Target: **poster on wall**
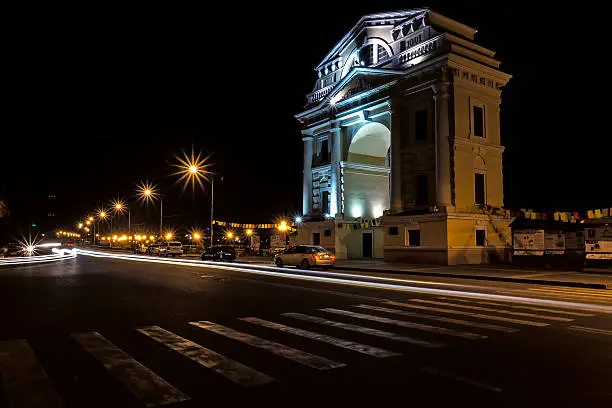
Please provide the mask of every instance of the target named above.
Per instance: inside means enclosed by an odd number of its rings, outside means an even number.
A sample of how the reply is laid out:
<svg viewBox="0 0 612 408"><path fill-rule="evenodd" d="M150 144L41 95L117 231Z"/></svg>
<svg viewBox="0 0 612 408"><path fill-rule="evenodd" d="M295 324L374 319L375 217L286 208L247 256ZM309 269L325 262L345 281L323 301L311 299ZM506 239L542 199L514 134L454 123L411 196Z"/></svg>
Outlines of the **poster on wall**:
<svg viewBox="0 0 612 408"><path fill-rule="evenodd" d="M603 227L585 229L586 235L586 241L585 239L586 246L585 250L587 259L607 259L612 260L612 228L607 225Z"/></svg>
<svg viewBox="0 0 612 408"><path fill-rule="evenodd" d="M523 230L513 232L514 252L515 255L544 255L545 246L544 231L542 230L532 230L527 229Z"/></svg>
<svg viewBox="0 0 612 408"><path fill-rule="evenodd" d="M548 230L545 234L545 248L547 254L563 254L566 248L565 235L563 232L548 232Z"/></svg>

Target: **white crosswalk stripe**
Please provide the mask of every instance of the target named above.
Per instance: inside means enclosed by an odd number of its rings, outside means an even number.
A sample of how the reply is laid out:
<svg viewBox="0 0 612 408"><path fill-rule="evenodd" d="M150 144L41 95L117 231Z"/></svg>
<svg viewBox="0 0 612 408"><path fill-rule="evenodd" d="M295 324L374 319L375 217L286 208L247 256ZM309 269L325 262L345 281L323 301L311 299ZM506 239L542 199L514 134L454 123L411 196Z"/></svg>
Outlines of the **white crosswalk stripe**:
<svg viewBox="0 0 612 408"><path fill-rule="evenodd" d="M608 330L596 328L580 326L570 326L567 328L571 330L587 332L592 334L596 334L608 336L612 336L612 330Z"/></svg>
<svg viewBox="0 0 612 408"><path fill-rule="evenodd" d="M463 320L450 318L431 315L421 313L411 312L403 310L393 309L369 305L356 305L355 307L400 315L438 321L452 324L469 326L508 333L513 333L518 331L518 329L496 325L478 322L474 322Z"/></svg>
<svg viewBox="0 0 612 408"><path fill-rule="evenodd" d="M535 307L527 306L516 305L497 303L486 301L473 300L469 300L453 298L442 297L438 297L438 299L445 300L451 300L456 302L469 303L501 307L505 307L517 309L525 309L529 310L547 312L554 313L563 314L571 316L584 317L591 317L595 314L587 313L583 313L571 311L555 309L551 309Z"/></svg>
<svg viewBox="0 0 612 408"><path fill-rule="evenodd" d="M318 341L354 351L376 357L391 357L401 355L398 353L375 347L322 334L317 333L272 322L253 317L248 317L239 319L245 321L265 327L278 330Z"/></svg>
<svg viewBox="0 0 612 408"><path fill-rule="evenodd" d="M340 315L367 320L409 328L425 331L438 333L468 339L482 339L487 338L487 336L473 333L456 331L451 329L427 325L418 323L395 320L383 317L365 314L357 313L349 311L332 308L319 309L319 310Z"/></svg>
<svg viewBox="0 0 612 408"><path fill-rule="evenodd" d="M575 319L561 317L540 315L529 313L518 312L496 309L452 303L445 302L441 302L414 298L416 299L409 299L409 301L414 302L430 304L440 306L448 306L456 308L470 309L472 310L492 312L496 313L513 315L517 316L534 318L546 320L551 320L563 322L570 322Z"/></svg>
<svg viewBox="0 0 612 408"><path fill-rule="evenodd" d="M423 347L438 348L444 347L444 344L420 340L390 332L347 323L339 322L299 313L283 313L282 315L302 320L325 325L374 336L407 343Z"/></svg>
<svg viewBox="0 0 612 408"><path fill-rule="evenodd" d="M469 316L482 319L501 321L510 323L526 325L538 327L545 327L550 325L548 323L529 321L517 319L498 316L488 315L466 311L441 308L424 306L423 305L411 304L400 302L390 301L386 301L385 304L399 306L416 309L440 312L449 314Z"/></svg>
<svg viewBox="0 0 612 408"><path fill-rule="evenodd" d="M247 344L267 351L307 366L320 370L326 370L345 366L345 364L337 362L274 342L266 340L262 338L219 325L209 321L199 321L197 322L190 322L190 324L215 333Z"/></svg>
<svg viewBox="0 0 612 408"><path fill-rule="evenodd" d="M274 379L260 372L215 352L200 345L157 326L138 328L139 332L146 335L203 366L210 369L234 382L243 386L247 387L265 384L274 381Z"/></svg>
<svg viewBox="0 0 612 408"><path fill-rule="evenodd" d="M109 372L112 376L121 382L147 407L155 407L185 401L189 398L146 367L134 359L97 332L71 334L73 338L86 350L94 356Z"/></svg>
<svg viewBox="0 0 612 408"><path fill-rule="evenodd" d="M25 339L0 341L0 376L9 406L13 408L64 408L63 402L55 390L44 369Z"/></svg>

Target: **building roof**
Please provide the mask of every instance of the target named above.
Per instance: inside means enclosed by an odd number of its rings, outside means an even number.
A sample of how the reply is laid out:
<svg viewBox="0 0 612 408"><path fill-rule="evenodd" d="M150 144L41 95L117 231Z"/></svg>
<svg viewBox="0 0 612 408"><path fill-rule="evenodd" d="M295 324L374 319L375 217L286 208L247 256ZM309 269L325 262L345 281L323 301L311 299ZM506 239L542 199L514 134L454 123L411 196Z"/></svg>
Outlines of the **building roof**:
<svg viewBox="0 0 612 408"><path fill-rule="evenodd" d="M385 23L392 20L394 28L402 26L408 20L423 14L427 14L432 23L443 26L451 31L470 39L473 39L477 30L473 28L441 15L428 8L416 8L411 9L370 14L363 16L359 20L343 38L333 47L316 68L317 71L330 60L336 57L348 43L358 35L364 27L371 25L390 25Z"/></svg>

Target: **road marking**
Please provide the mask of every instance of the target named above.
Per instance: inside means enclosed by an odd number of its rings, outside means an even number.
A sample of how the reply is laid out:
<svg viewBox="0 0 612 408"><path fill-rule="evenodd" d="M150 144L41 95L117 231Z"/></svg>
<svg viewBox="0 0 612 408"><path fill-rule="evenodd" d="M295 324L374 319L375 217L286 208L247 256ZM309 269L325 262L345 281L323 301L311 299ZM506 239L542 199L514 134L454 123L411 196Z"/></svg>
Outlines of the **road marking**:
<svg viewBox="0 0 612 408"><path fill-rule="evenodd" d="M450 329L433 326L417 323L396 320L382 317L364 314L343 310L331 308L318 309L320 310L331 313L362 319L404 327L426 331L439 333L468 339L482 339L487 338L487 336L468 332L460 332Z"/></svg>
<svg viewBox="0 0 612 408"><path fill-rule="evenodd" d="M475 306L471 306L452 303L432 301L431 300L419 299L413 298L408 301L423 303L460 308L470 309L474 310L491 312L503 314L507 314L526 317L564 322L570 322L574 320L569 318L550 316L544 316L535 314L502 310Z"/></svg>
<svg viewBox="0 0 612 408"><path fill-rule="evenodd" d="M484 323L467 321L445 317L431 315L395 309L391 309L377 306L365 305L356 305L355 307L400 315L405 316L434 320L453 324L470 326L509 333L513 333L519 331L519 329Z"/></svg>
<svg viewBox="0 0 612 408"><path fill-rule="evenodd" d="M604 300L598 301L587 297L588 303L572 303L563 301L561 302L557 300L561 294L529 292L525 294L521 293L518 298L516 291L496 290L501 296L509 298L513 297L517 300L499 298L484 297L480 296L474 298L481 299L494 300L497 302L502 302L516 304L527 304L532 305L535 303L545 304L550 304L556 307L569 308L573 310L580 310L608 314L612 314L612 308L608 307L609 303ZM585 301L585 298L579 298L563 295L569 299L582 302ZM471 298L473 296L452 295L448 295L454 297ZM528 295L538 297L523 297Z"/></svg>
<svg viewBox="0 0 612 408"><path fill-rule="evenodd" d="M536 322L496 316L487 315L476 313L471 312L440 308L433 307L429 307L420 305L391 301L387 301L386 304L405 307L410 308L433 311L441 312L450 314L463 315L484 319L502 321L511 323L520 324L539 327L545 327L550 325L548 323Z"/></svg>
<svg viewBox="0 0 612 408"><path fill-rule="evenodd" d="M566 294L574 296L589 297L593 297L607 299L612 299L612 293L591 292L587 291L574 290L560 289L538 288L530 288L527 290L547 293Z"/></svg>
<svg viewBox="0 0 612 408"><path fill-rule="evenodd" d="M569 326L568 329L586 332L596 334L600 334L610 336L612 336L612 331L603 329L586 327L580 326Z"/></svg>
<svg viewBox="0 0 612 408"><path fill-rule="evenodd" d="M361 353L376 357L387 357L398 356L402 354L383 349L351 341L341 339L330 336L296 328L252 317L238 319L265 327L278 330L296 335L330 344L335 346L344 348Z"/></svg>
<svg viewBox="0 0 612 408"><path fill-rule="evenodd" d="M484 301L475 301L443 297L437 297L438 299L445 300L450 300L458 302L470 303L474 303L478 304L496 306L507 307L519 309L524 309L554 313L559 313L564 314L581 317L591 317L595 314L585 313L573 312L562 310L549 309L533 307L525 306L508 305L504 304Z"/></svg>
<svg viewBox="0 0 612 408"><path fill-rule="evenodd" d="M236 383L246 387L255 386L273 382L274 379L260 372L215 352L200 345L157 326L150 326L137 329L140 333L146 335L203 366L210 369Z"/></svg>
<svg viewBox="0 0 612 408"><path fill-rule="evenodd" d="M71 335L80 345L97 359L111 375L121 382L147 407L154 407L181 402L190 399L152 371L133 358L97 332L88 332L84 333L76 333Z"/></svg>
<svg viewBox="0 0 612 408"><path fill-rule="evenodd" d="M296 313L283 313L282 315L302 320L334 327L356 332L403 342L419 346L434 348L440 348L446 346L443 344L419 340L385 331L356 325L334 321L329 320L313 316Z"/></svg>
<svg viewBox="0 0 612 408"><path fill-rule="evenodd" d="M244 333L207 321L200 321L196 322L190 322L190 324L218 334L270 352L299 363L319 370L326 370L345 366L346 364L337 362L312 354L286 346L282 344L266 340L259 337Z"/></svg>
<svg viewBox="0 0 612 408"><path fill-rule="evenodd" d="M512 275L508 277L510 278L527 278L538 277L554 275L559 275L559 273L557 272L550 272L546 273L540 273L526 274Z"/></svg>
<svg viewBox="0 0 612 408"><path fill-rule="evenodd" d="M33 351L24 339L0 341L0 374L9 406L15 408L60 408L64 407L61 399Z"/></svg>
<svg viewBox="0 0 612 408"><path fill-rule="evenodd" d="M454 374L442 372L434 369L430 367L424 367L420 369L432 374L450 378L454 379L458 381L482 388L484 388L496 392L502 392L502 388L491 386L481 382L474 380L458 376Z"/></svg>

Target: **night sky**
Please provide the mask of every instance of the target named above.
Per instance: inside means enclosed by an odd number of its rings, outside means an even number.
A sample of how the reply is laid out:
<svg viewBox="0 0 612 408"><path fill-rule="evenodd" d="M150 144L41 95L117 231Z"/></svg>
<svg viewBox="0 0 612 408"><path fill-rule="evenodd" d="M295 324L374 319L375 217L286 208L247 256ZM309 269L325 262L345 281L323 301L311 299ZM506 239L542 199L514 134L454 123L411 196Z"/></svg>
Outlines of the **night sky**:
<svg viewBox="0 0 612 408"><path fill-rule="evenodd" d="M47 194L56 194L57 225L69 225L82 215L118 196L129 200L136 221L155 220L156 208L138 206L133 196L137 182L147 179L159 185L170 223L208 224L209 191L183 191L172 176L174 156L185 149L212 155L213 170L225 179L214 186L218 219L246 222L269 222L278 215L296 213L301 205L302 141L294 115L300 111L316 79L315 66L363 14L422 6L417 3L376 1L363 4L342 2L286 3L282 8L258 2L246 7L236 2L213 8L149 9L58 8L17 10L6 14L9 26L3 42L3 127L0 139L0 199L6 200L12 215L0 222L4 234L26 229L29 221L41 222ZM504 71L514 76L502 94L502 143L507 147L504 158L505 206L571 211L612 205L609 65L602 60L609 41L604 34L609 24L592 9L586 15L569 9L537 9L521 2L431 2L425 5L479 30L475 42L496 51Z"/></svg>

